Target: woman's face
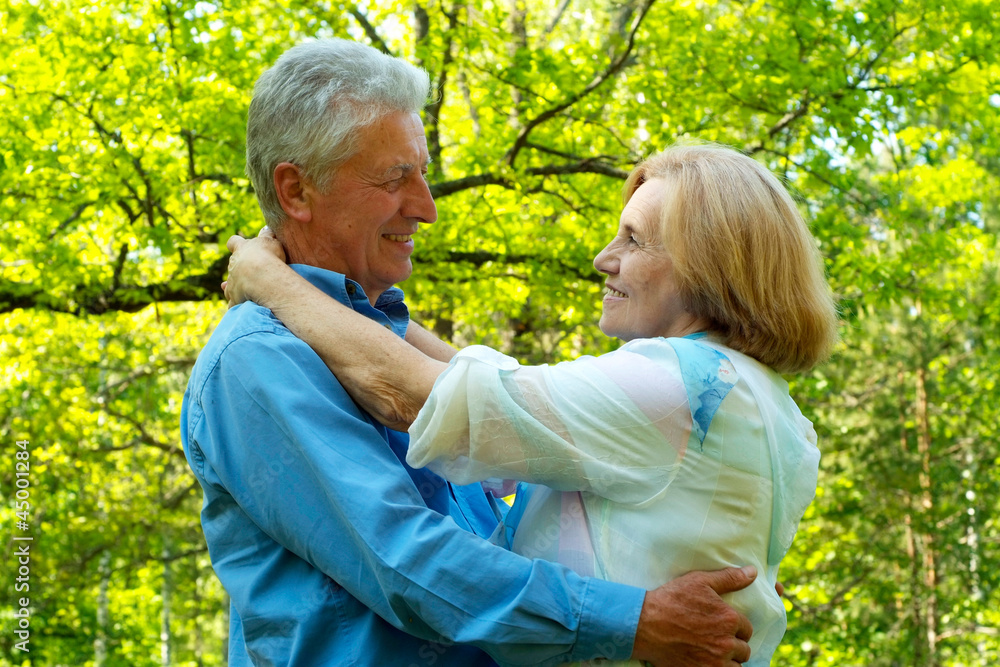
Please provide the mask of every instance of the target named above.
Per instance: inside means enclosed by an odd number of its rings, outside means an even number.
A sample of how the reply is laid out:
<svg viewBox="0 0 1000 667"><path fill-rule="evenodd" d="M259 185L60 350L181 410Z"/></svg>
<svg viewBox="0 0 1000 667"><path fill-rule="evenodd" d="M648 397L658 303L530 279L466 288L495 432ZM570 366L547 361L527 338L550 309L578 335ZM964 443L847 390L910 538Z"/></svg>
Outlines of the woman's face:
<svg viewBox="0 0 1000 667"><path fill-rule="evenodd" d="M663 243L660 215L668 182L664 179L651 179L638 188L622 211L617 235L594 259L594 267L607 276L600 328L607 335L627 341L637 338L682 336L701 330L700 322L685 310L678 295L669 254Z"/></svg>

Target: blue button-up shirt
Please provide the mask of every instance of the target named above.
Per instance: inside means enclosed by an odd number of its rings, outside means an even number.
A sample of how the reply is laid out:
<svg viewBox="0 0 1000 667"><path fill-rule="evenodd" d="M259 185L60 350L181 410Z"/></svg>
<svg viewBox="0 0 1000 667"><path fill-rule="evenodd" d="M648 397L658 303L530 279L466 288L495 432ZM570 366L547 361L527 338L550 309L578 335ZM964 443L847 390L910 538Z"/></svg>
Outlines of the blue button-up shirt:
<svg viewBox="0 0 1000 667"><path fill-rule="evenodd" d="M184 399L180 425L185 453L204 491L202 523L215 571L232 599L229 665L293 665L297 667L343 665L492 665L489 655L505 665L554 664L600 656L623 658L630 656L644 590L580 576L559 565L518 556L484 541L498 523L497 509L478 486L456 487L427 471L406 466L407 435L385 428L358 407L311 348L293 335L268 310L248 302L227 312L196 362ZM297 264L294 270L333 298L404 336L409 317L399 289L389 289L372 308L359 285L340 274Z"/></svg>

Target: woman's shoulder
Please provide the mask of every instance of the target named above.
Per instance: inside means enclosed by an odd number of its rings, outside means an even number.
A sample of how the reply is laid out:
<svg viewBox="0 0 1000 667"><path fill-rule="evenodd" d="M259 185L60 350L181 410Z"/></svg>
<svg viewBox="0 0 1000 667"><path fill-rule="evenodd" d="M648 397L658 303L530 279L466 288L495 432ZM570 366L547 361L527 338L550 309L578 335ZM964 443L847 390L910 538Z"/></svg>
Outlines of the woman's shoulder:
<svg viewBox="0 0 1000 667"><path fill-rule="evenodd" d="M620 348L672 367L683 385L692 419L692 429L702 443L716 413L739 380L737 369L723 351L706 343L704 336L697 335L681 338L659 338L637 339Z"/></svg>
<svg viewBox="0 0 1000 667"><path fill-rule="evenodd" d="M625 344L619 351L626 351L657 361L676 365L684 377L703 382L705 378L717 376L723 381L733 385L739 380L739 373L731 358L735 351L714 342L704 335L697 334L685 337L664 337L636 339Z"/></svg>
<svg viewBox="0 0 1000 667"><path fill-rule="evenodd" d="M790 393L788 382L772 368L752 357L729 347L717 340L708 337L701 342L701 346L712 349L725 356L734 369L734 377L738 378L746 389L742 394L752 398L760 412L770 414L769 419L776 420L787 426L786 441L794 435L800 437L803 442L815 447L816 437L812 422L802 415L800 408Z"/></svg>

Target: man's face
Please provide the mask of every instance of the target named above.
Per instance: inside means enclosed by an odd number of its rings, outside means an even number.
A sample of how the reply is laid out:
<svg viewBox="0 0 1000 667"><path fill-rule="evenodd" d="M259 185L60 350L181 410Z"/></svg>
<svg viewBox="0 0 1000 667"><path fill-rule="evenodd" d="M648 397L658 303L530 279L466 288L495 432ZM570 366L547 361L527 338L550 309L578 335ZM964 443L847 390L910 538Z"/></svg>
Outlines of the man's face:
<svg viewBox="0 0 1000 667"><path fill-rule="evenodd" d="M413 250L412 235L417 232L419 223L433 223L437 217L436 208L425 179L429 158L423 126L417 113L396 112L363 129L358 139L360 150L337 170L325 194L311 190L312 217L309 240L316 265L342 273L359 283L372 302L389 287L408 278L412 271L410 256Z"/></svg>

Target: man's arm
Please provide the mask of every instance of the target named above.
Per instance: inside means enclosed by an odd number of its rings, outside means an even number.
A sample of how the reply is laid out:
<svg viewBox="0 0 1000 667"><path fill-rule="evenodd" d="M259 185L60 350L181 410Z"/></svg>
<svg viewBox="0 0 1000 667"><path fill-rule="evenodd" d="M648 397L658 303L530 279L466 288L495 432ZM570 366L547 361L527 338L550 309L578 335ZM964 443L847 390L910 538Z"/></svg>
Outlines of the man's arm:
<svg viewBox="0 0 1000 667"><path fill-rule="evenodd" d="M196 439L218 478L256 525L277 542L324 573L395 627L416 636L477 645L505 664L554 664L607 654L618 659L629 657L644 591L609 582L581 578L558 564L529 560L503 550L458 527L452 520L427 508L419 492L375 427L353 404L310 348L292 335L251 333L230 344L206 385L202 402L210 412L195 430ZM232 591L237 606L259 604L250 591ZM267 484L247 484L263 471L268 471Z"/></svg>

